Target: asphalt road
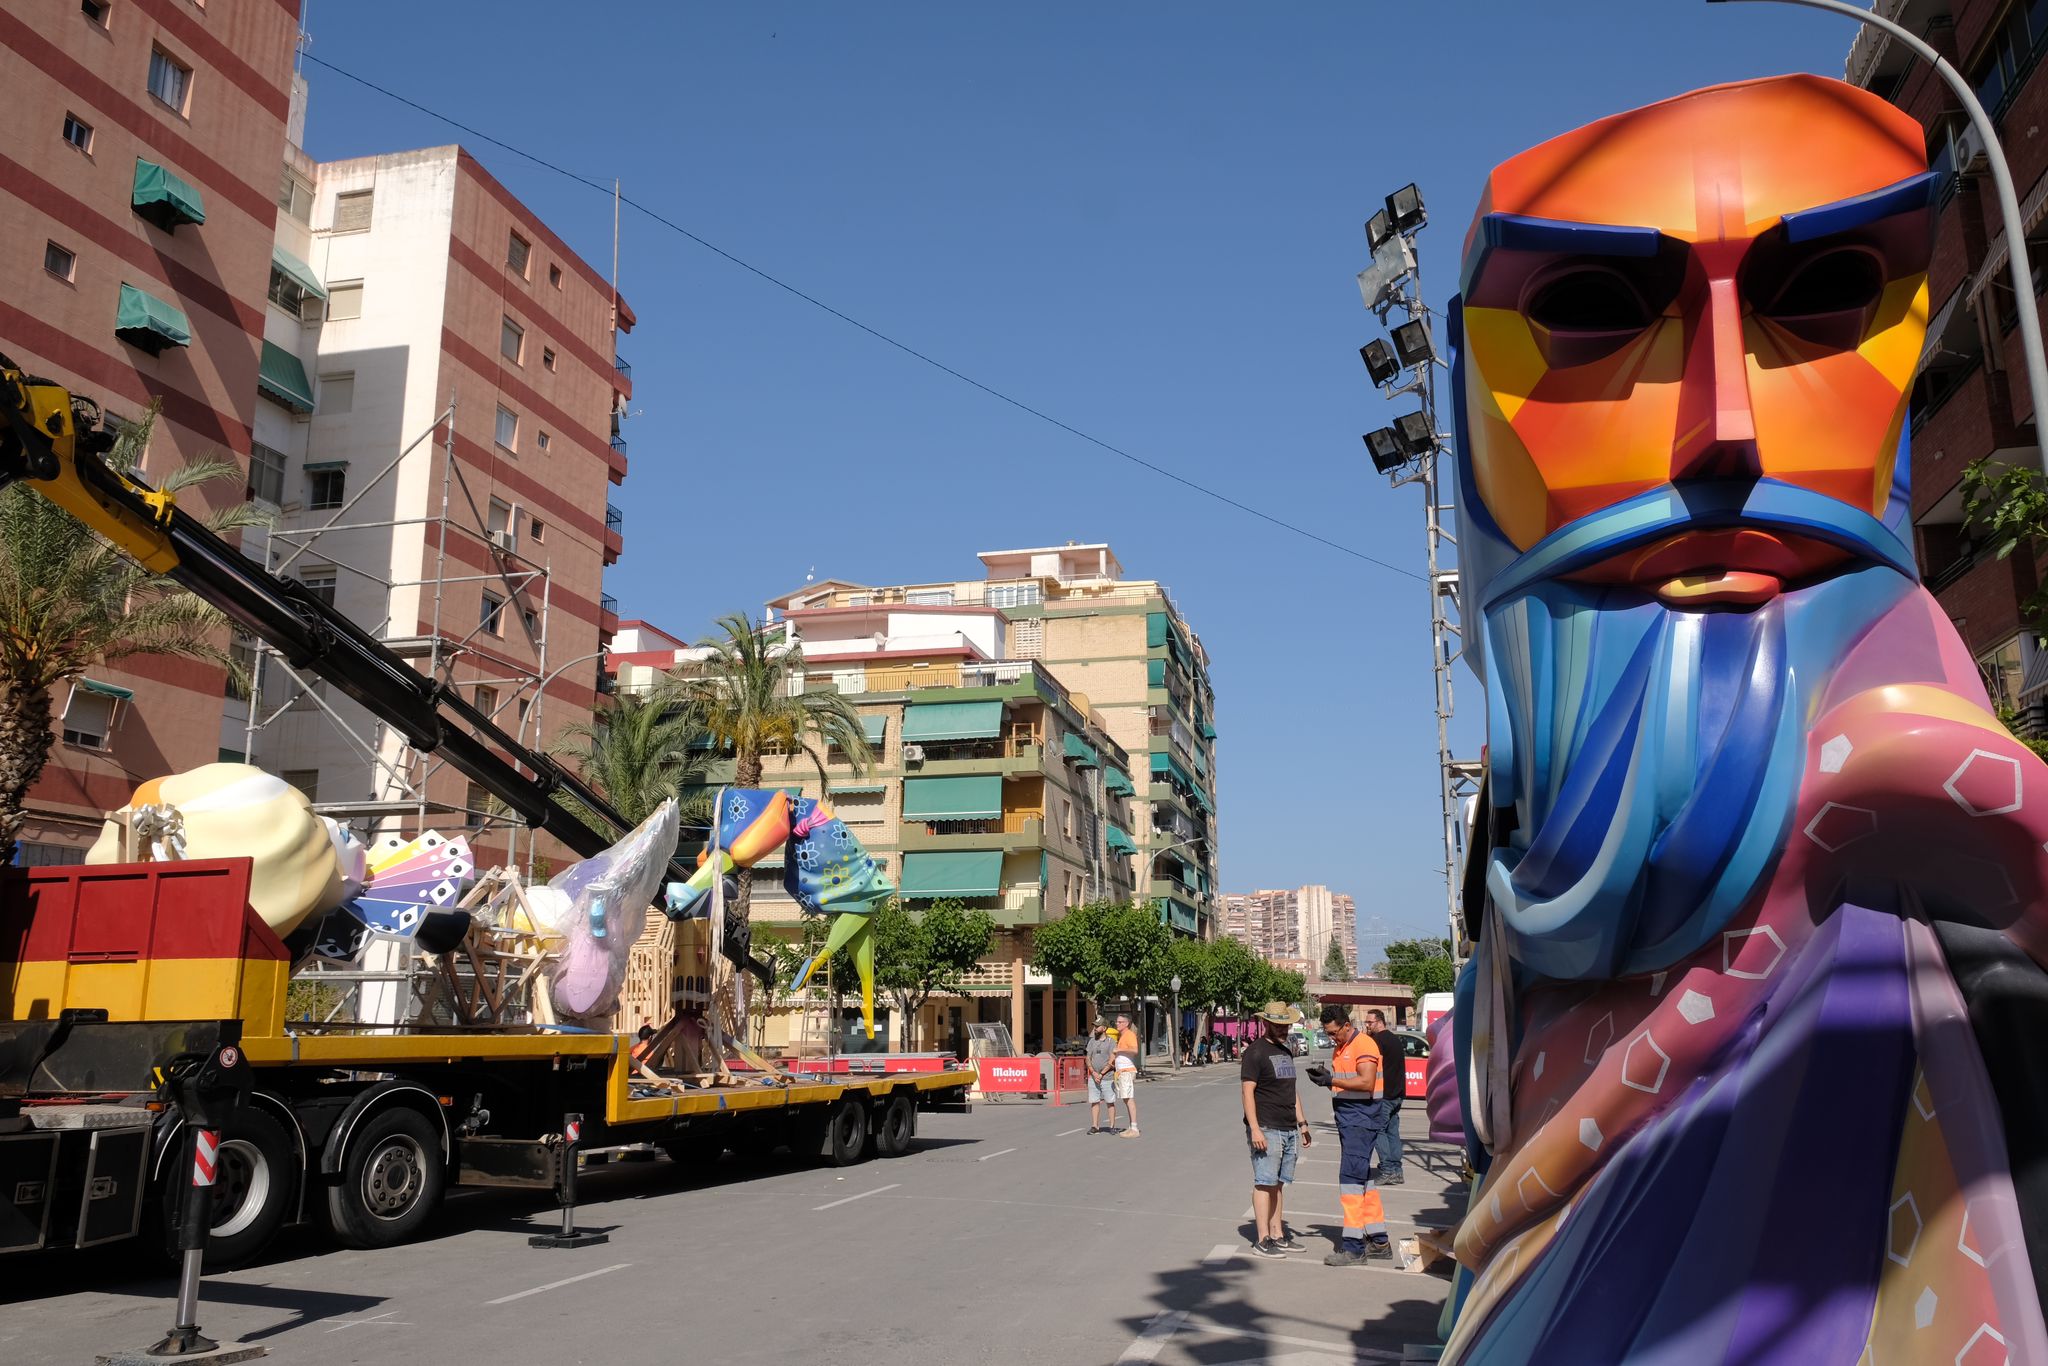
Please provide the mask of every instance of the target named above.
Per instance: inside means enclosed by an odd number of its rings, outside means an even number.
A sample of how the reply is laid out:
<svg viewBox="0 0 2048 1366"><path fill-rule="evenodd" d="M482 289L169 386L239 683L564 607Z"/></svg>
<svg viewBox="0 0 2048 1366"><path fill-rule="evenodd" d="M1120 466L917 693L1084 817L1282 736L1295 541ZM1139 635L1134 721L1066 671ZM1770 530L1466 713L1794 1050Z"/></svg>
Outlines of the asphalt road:
<svg viewBox="0 0 2048 1366"><path fill-rule="evenodd" d="M522 1366L526 1363L782 1363L796 1360L946 1366L965 1361L1309 1366L1425 1359L1448 1283L1440 1274L1321 1265L1337 1233L1336 1146L1326 1093L1307 1091L1316 1140L1287 1195L1291 1223L1313 1249L1278 1262L1246 1256L1250 1188L1233 1065L1169 1073L1139 1088L1141 1139L1088 1135L1086 1106L982 1102L971 1115L922 1115L916 1152L843 1170L731 1159L691 1178L663 1160L585 1170L579 1224L609 1231L609 1244L570 1251L529 1249L525 1235L555 1227L555 1209L525 1192L457 1192L422 1243L371 1252L340 1251L305 1230L286 1234L261 1263L206 1280L200 1320L208 1335L264 1344L278 1363L454 1362L461 1366ZM96 1353L148 1346L171 1322L172 1279L138 1254L120 1250L0 1261L0 1362L90 1364ZM1385 1192L1393 1230L1456 1222L1461 1193L1410 1156L1407 1184ZM1419 1105L1409 1105L1405 1128L1420 1133Z"/></svg>

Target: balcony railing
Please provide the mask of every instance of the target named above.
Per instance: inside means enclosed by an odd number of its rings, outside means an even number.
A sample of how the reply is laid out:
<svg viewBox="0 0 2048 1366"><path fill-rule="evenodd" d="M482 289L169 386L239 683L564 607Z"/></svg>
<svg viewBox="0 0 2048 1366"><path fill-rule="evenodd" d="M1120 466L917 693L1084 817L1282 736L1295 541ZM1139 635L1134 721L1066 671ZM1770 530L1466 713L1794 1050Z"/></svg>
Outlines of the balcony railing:
<svg viewBox="0 0 2048 1366"><path fill-rule="evenodd" d="M619 375L630 380L632 376L632 366L621 356L615 355L613 369Z"/></svg>
<svg viewBox="0 0 2048 1366"><path fill-rule="evenodd" d="M611 594L601 594L600 601L601 612L615 617L618 615L619 607L618 600Z"/></svg>
<svg viewBox="0 0 2048 1366"><path fill-rule="evenodd" d="M611 450L621 456L626 456L628 449L628 444L624 436L613 434L608 443Z"/></svg>
<svg viewBox="0 0 2048 1366"><path fill-rule="evenodd" d="M622 534L623 522L623 514L619 508L608 503L606 507L604 524L607 531Z"/></svg>

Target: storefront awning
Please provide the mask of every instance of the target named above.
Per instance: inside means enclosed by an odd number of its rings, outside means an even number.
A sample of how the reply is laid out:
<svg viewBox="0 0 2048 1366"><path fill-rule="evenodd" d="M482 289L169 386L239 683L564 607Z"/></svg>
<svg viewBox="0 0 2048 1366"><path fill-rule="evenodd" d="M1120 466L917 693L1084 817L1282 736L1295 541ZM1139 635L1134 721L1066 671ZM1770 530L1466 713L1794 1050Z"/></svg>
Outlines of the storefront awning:
<svg viewBox="0 0 2048 1366"><path fill-rule="evenodd" d="M988 820L1000 817L1002 778L998 775L977 776L906 778L903 785L903 816L905 820L944 821Z"/></svg>
<svg viewBox="0 0 2048 1366"><path fill-rule="evenodd" d="M164 167L138 157L136 164L133 185L132 204L139 214L168 232L182 224L201 225L206 216L200 192Z"/></svg>
<svg viewBox="0 0 2048 1366"><path fill-rule="evenodd" d="M311 384L302 362L296 355L265 339L262 344L258 380L259 392L297 413L310 414L315 407Z"/></svg>
<svg viewBox="0 0 2048 1366"><path fill-rule="evenodd" d="M962 702L913 704L906 708L902 739L908 743L993 738L1001 733L1003 705L1000 701Z"/></svg>
<svg viewBox="0 0 2048 1366"><path fill-rule="evenodd" d="M905 900L918 899L990 897L998 894L1001 886L1002 851L976 851L914 852L903 855L903 876L900 895Z"/></svg>
<svg viewBox="0 0 2048 1366"><path fill-rule="evenodd" d="M1132 855L1138 853L1138 849L1131 836L1113 823L1105 826L1107 848L1113 854Z"/></svg>
<svg viewBox="0 0 2048 1366"><path fill-rule="evenodd" d="M310 266L280 246L273 246L273 268L291 279L306 293L323 300L328 297L326 289Z"/></svg>
<svg viewBox="0 0 2048 1366"><path fill-rule="evenodd" d="M89 692L115 699L125 701L132 700L134 695L131 689L87 678L80 678L77 682L77 687Z"/></svg>
<svg viewBox="0 0 2048 1366"><path fill-rule="evenodd" d="M1085 768L1098 766L1099 760L1096 750L1078 735L1070 732L1064 736L1064 757L1075 761L1077 766Z"/></svg>
<svg viewBox="0 0 2048 1366"><path fill-rule="evenodd" d="M124 282L119 292L115 333L124 341L156 355L169 346L185 347L191 343L190 321L179 308Z"/></svg>

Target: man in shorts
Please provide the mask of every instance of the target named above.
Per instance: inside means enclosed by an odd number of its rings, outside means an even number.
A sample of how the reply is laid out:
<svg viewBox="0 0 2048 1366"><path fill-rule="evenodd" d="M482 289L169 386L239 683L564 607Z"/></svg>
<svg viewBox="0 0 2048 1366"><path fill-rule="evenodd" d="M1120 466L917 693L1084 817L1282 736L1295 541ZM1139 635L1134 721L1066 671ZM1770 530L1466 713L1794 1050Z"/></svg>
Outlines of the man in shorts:
<svg viewBox="0 0 2048 1366"><path fill-rule="evenodd" d="M1307 1250L1285 1228L1282 1188L1293 1180L1298 1153L1312 1141L1296 1088L1296 1058L1287 1039L1299 1012L1285 1003L1273 1000L1257 1016L1266 1033L1243 1049L1240 1071L1243 1115L1253 1168L1254 1254L1277 1259L1292 1251Z"/></svg>
<svg viewBox="0 0 2048 1366"><path fill-rule="evenodd" d="M1113 1075L1116 1042L1114 1030L1104 1023L1091 1032L1086 1051L1090 1113L1090 1134L1115 1130L1115 1115L1116 1097ZM1109 1122L1106 1131L1101 1122L1100 1110L1107 1106Z"/></svg>
<svg viewBox="0 0 2048 1366"><path fill-rule="evenodd" d="M1140 1046L1139 1037L1128 1014L1118 1014L1116 1021L1116 1044L1114 1058L1115 1097L1126 1104L1128 1125L1118 1136L1122 1138L1137 1138L1139 1133L1134 1094ZM1114 1126L1115 1109L1113 1103L1110 1108L1111 1120Z"/></svg>

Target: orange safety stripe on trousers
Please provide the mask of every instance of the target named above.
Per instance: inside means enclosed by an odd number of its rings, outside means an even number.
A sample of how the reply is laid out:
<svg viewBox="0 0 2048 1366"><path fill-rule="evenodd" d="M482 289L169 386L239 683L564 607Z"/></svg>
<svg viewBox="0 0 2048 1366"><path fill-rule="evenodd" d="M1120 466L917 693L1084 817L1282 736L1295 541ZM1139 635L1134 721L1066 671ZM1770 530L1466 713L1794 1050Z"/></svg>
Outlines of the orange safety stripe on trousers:
<svg viewBox="0 0 2048 1366"><path fill-rule="evenodd" d="M1362 1192L1341 1191L1339 1197L1346 1230L1369 1228L1385 1224L1385 1215L1380 1192L1376 1189L1368 1189Z"/></svg>

